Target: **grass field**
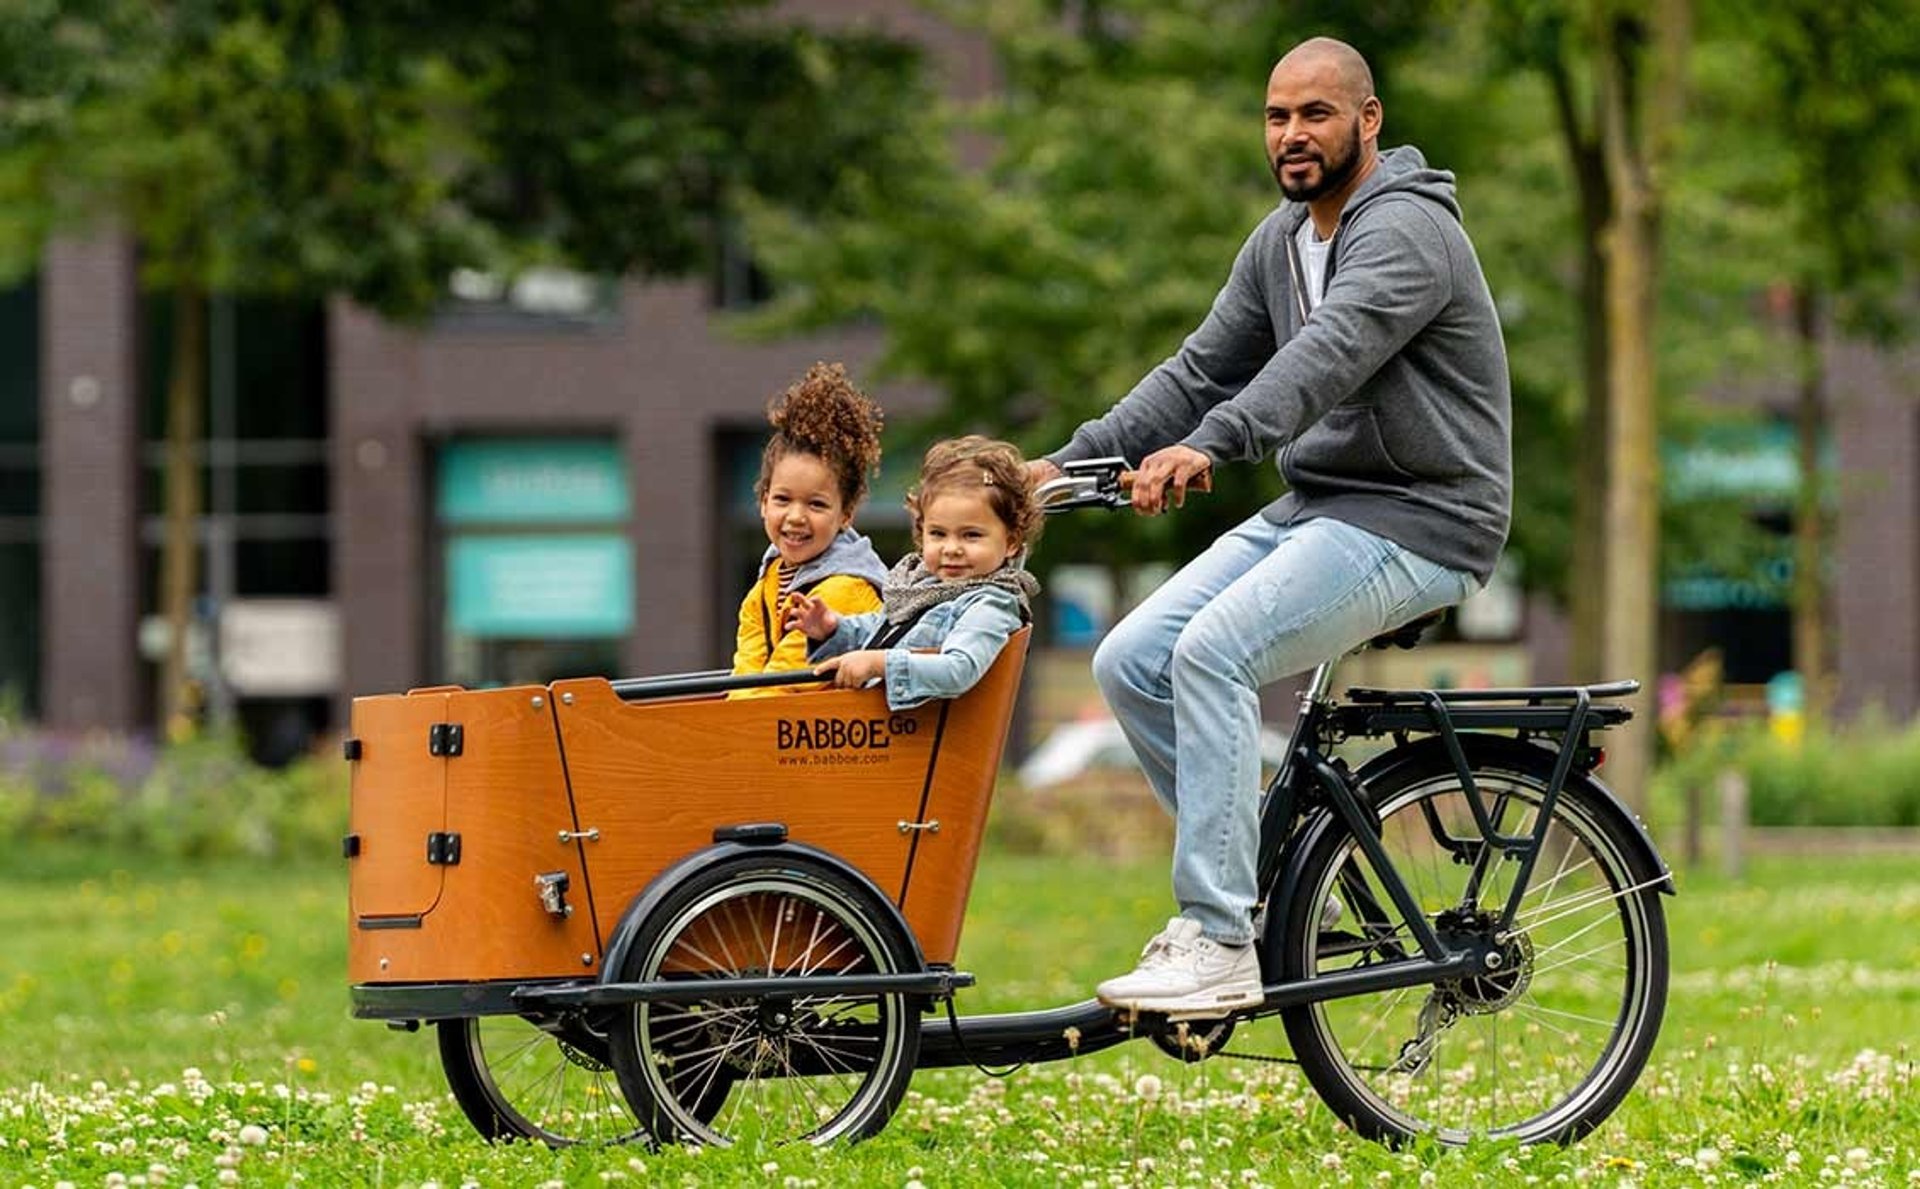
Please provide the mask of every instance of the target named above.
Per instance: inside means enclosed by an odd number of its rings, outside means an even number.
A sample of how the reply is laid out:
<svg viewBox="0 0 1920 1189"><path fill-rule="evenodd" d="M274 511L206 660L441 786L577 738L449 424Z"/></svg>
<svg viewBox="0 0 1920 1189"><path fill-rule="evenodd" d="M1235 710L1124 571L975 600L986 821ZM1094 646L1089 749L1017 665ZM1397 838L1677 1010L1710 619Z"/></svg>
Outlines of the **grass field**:
<svg viewBox="0 0 1920 1189"><path fill-rule="evenodd" d="M0 862L0 1185L577 1185L635 1184L922 1185L1744 1184L1920 1185L1920 860L1764 860L1737 887L1685 872L1669 908L1675 979L1663 1038L1634 1096L1601 1130L1572 1148L1385 1149L1354 1137L1325 1112L1293 1067L1222 1060L1181 1066L1142 1043L993 1080L972 1071L923 1072L886 1134L861 1146L824 1151L549 1150L478 1142L446 1091L429 1034L400 1034L346 1015L344 875L338 866L151 868L125 857L13 849ZM961 1000L964 1012L1046 1006L1082 999L1096 979L1124 968L1167 911L1165 867L1046 859L989 859L979 876L960 961L981 979Z"/></svg>

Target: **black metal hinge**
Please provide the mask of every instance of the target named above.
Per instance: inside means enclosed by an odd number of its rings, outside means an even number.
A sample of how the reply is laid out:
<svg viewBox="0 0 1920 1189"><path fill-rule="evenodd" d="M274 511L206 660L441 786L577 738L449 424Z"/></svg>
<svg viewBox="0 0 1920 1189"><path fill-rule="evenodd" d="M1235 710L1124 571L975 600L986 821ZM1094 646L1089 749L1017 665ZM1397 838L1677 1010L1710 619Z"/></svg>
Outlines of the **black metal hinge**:
<svg viewBox="0 0 1920 1189"><path fill-rule="evenodd" d="M361 740L357 738L348 738L343 741L343 750L344 758L348 761L356 761L361 759L363 754L363 745Z"/></svg>
<svg viewBox="0 0 1920 1189"><path fill-rule="evenodd" d="M461 844L461 836L454 832L434 832L427 835L427 863L435 865L456 865L460 862Z"/></svg>
<svg viewBox="0 0 1920 1189"><path fill-rule="evenodd" d="M343 857L349 859L357 858L361 851L361 836L357 833L350 833L344 836L342 844Z"/></svg>
<svg viewBox="0 0 1920 1189"><path fill-rule="evenodd" d="M463 729L460 723L435 723L429 727L429 750L431 755L452 757L461 755L463 750Z"/></svg>

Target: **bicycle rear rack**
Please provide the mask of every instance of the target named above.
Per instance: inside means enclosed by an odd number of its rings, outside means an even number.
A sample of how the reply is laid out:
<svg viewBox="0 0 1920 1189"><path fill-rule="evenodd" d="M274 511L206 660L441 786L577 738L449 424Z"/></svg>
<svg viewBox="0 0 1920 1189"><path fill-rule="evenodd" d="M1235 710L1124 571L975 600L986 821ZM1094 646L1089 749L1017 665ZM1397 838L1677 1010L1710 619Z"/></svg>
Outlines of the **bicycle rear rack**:
<svg viewBox="0 0 1920 1189"><path fill-rule="evenodd" d="M1339 736L1376 736L1417 731L1431 732L1443 741L1484 844L1519 858L1521 864L1501 921L1510 922L1518 910L1560 794L1578 759L1590 767L1596 751L1587 741L1588 732L1628 721L1633 713L1631 707L1603 704L1598 700L1630 696L1641 689L1638 680L1624 680L1587 686L1512 687L1471 690L1395 690L1360 687L1347 690L1346 702L1331 708L1326 727ZM1475 780L1459 739L1461 730L1509 730L1558 734L1560 742L1531 837L1499 833L1496 820L1505 805L1499 802L1491 812Z"/></svg>

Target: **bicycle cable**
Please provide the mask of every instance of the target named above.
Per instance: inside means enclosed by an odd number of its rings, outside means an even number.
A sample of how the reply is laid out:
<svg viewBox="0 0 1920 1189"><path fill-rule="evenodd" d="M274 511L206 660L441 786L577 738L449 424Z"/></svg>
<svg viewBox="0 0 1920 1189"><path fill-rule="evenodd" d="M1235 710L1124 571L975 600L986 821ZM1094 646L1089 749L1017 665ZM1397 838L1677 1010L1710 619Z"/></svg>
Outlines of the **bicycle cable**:
<svg viewBox="0 0 1920 1189"><path fill-rule="evenodd" d="M1017 1062L1000 1070L991 1069L985 1065L972 1054L966 1044L959 1024L952 994L944 996L946 1011L957 1048L967 1062L984 1075L999 1079L1006 1078L1017 1072L1028 1063L1024 1061Z"/></svg>

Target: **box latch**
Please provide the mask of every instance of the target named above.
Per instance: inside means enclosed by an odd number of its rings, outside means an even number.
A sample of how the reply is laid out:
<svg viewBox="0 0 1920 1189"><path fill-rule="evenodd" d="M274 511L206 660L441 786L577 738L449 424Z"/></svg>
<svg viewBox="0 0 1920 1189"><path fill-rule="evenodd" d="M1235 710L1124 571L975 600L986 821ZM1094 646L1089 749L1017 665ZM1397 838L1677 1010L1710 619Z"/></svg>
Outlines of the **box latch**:
<svg viewBox="0 0 1920 1189"><path fill-rule="evenodd" d="M436 756L454 757L463 754L463 729L460 723L436 723L429 726L429 750L431 755Z"/></svg>

